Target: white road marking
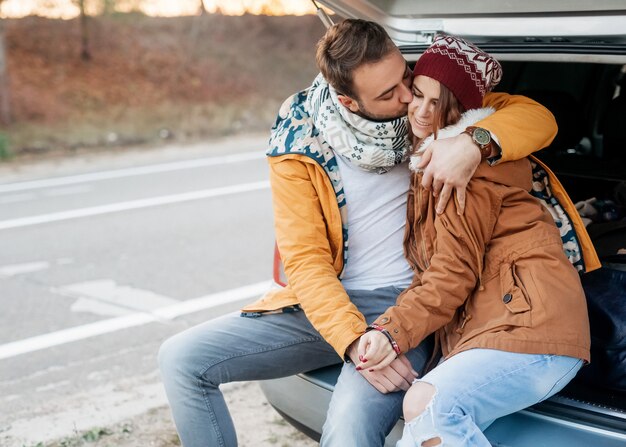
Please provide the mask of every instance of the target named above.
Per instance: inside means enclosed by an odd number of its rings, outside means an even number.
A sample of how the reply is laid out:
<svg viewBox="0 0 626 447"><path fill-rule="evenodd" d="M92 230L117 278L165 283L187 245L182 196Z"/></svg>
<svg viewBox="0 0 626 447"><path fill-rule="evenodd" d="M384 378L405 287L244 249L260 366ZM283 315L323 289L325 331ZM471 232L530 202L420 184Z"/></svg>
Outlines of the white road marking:
<svg viewBox="0 0 626 447"><path fill-rule="evenodd" d="M119 286L115 281L106 279L73 284L54 289L53 292L78 299L71 307L72 312L87 312L105 316L119 316L138 311L143 312L177 304L178 300L156 294L156 293L127 286Z"/></svg>
<svg viewBox="0 0 626 447"><path fill-rule="evenodd" d="M171 319L187 314L216 307L228 303L246 300L260 295L268 290L271 284L270 280L209 295L172 305L158 308L149 313L136 313L83 325L0 345L0 360L88 338L167 319Z"/></svg>
<svg viewBox="0 0 626 447"><path fill-rule="evenodd" d="M242 162L247 161L265 158L266 156L263 151L254 151L250 152L223 156L189 160L138 167L107 171L97 172L86 174L21 182L0 185L0 193L16 191L28 190L53 186L65 185L88 182L105 180L117 178L180 170Z"/></svg>
<svg viewBox="0 0 626 447"><path fill-rule="evenodd" d="M35 261L31 262L11 265L0 266L0 276L8 277L40 271L50 268L51 263L47 261ZM59 258L53 261L56 265L66 265L73 264L74 260L71 258Z"/></svg>
<svg viewBox="0 0 626 447"><path fill-rule="evenodd" d="M270 288L272 281L265 281L245 287L225 291L218 294L213 294L189 300L183 301L175 305L163 307L153 310L151 313L160 318L168 320L173 319L179 316L192 313L212 307L237 301L245 297L259 296Z"/></svg>
<svg viewBox="0 0 626 447"><path fill-rule="evenodd" d="M79 298L74 302L70 308L70 311L76 313L89 313L106 317L117 317L133 313L133 311L128 308L87 298Z"/></svg>
<svg viewBox="0 0 626 447"><path fill-rule="evenodd" d="M0 276L9 277L22 274L34 272L48 269L50 267L50 263L45 261L40 261L38 262L34 262L11 265L8 265L0 267Z"/></svg>
<svg viewBox="0 0 626 447"><path fill-rule="evenodd" d="M164 205L209 198L258 190L269 188L269 181L256 182L190 192L130 201L53 213L19 218L0 221L0 230L23 227L47 223L118 212Z"/></svg>
<svg viewBox="0 0 626 447"><path fill-rule="evenodd" d="M80 340L137 326L143 325L157 320L152 315L135 313L130 315L100 321L93 323L62 330L9 343L0 346L0 360L31 352Z"/></svg>
<svg viewBox="0 0 626 447"><path fill-rule="evenodd" d="M63 196L80 194L93 191L94 187L89 185L81 185L77 186L62 188L55 188L48 190L41 191L44 196L51 197Z"/></svg>
<svg viewBox="0 0 626 447"><path fill-rule="evenodd" d="M5 197L0 197L0 204L6 204L22 202L35 199L36 198L36 194L32 193L24 193L20 194L15 194L4 196Z"/></svg>

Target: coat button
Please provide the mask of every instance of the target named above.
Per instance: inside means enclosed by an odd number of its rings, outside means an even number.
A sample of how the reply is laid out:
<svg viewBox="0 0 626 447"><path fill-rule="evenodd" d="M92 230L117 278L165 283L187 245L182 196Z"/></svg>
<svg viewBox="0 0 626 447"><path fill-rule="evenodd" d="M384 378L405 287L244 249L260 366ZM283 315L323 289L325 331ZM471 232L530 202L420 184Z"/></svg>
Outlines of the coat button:
<svg viewBox="0 0 626 447"><path fill-rule="evenodd" d="M505 304L507 304L511 302L512 300L512 295L509 293L508 293L504 295L502 299Z"/></svg>
<svg viewBox="0 0 626 447"><path fill-rule="evenodd" d="M385 317L384 317L380 320L382 324L388 323L389 322L389 318Z"/></svg>
<svg viewBox="0 0 626 447"><path fill-rule="evenodd" d="M395 334L399 333L399 330L398 329L394 329L393 331Z"/></svg>

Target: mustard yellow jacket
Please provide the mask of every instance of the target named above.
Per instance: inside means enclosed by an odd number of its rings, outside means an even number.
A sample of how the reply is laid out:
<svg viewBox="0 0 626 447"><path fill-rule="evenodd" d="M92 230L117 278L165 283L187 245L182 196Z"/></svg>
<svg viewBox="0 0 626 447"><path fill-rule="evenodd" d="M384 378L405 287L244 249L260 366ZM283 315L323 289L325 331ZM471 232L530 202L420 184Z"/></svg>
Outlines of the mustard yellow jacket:
<svg viewBox="0 0 626 447"><path fill-rule="evenodd" d="M343 359L348 346L364 333L367 325L363 316L349 298L338 277L343 267L343 238L341 218L334 189L324 169L312 159L299 154L287 154L268 158L274 213L275 234L288 282L287 287L270 291L259 300L242 310L248 312L258 312L275 310L299 303L312 324ZM497 135L502 151L500 163L525 157L533 152L550 144L556 134L557 128L553 115L541 105L527 98L492 92L485 97L484 106L494 107L498 112L476 124ZM582 241L583 245L591 246L591 241ZM576 210L567 210L573 215Z"/></svg>

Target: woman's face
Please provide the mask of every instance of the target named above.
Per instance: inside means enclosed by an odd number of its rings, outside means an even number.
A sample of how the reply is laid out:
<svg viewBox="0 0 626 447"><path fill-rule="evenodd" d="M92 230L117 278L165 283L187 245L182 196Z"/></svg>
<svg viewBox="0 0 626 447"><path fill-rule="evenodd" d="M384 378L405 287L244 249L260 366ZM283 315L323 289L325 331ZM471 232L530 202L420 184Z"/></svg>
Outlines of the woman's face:
<svg viewBox="0 0 626 447"><path fill-rule="evenodd" d="M419 75L413 79L412 90L413 98L408 107L408 118L414 135L421 139L425 138L433 132L433 123L435 119L435 107L439 99L440 91L440 82L423 75Z"/></svg>

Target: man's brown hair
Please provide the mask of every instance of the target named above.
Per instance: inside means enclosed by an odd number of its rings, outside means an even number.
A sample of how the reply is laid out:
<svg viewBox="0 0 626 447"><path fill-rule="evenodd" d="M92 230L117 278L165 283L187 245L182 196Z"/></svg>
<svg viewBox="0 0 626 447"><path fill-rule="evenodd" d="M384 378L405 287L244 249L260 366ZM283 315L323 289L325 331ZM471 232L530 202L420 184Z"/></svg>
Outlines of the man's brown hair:
<svg viewBox="0 0 626 447"><path fill-rule="evenodd" d="M328 29L317 45L316 58L317 65L325 79L340 94L358 99L353 87L353 71L364 64L376 62L388 55L396 47L382 26L373 22L357 19L346 19Z"/></svg>

